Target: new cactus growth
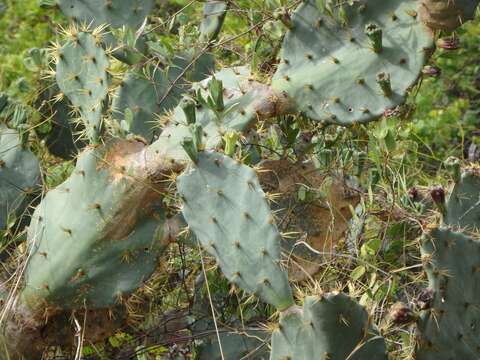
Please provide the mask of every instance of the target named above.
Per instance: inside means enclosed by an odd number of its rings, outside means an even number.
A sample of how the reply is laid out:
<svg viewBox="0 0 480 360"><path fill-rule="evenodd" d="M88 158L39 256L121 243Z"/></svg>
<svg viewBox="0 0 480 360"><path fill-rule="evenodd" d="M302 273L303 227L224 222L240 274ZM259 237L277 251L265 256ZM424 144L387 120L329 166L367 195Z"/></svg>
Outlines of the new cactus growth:
<svg viewBox="0 0 480 360"><path fill-rule="evenodd" d="M422 23L416 13L419 6L418 1L390 1L381 3L370 1L356 1L351 4L343 3L333 7L332 13L318 7L323 1L308 0L303 2L292 16L293 28L287 32L283 45L280 65L273 79L272 87L277 91L286 91L298 109L314 120L343 125L370 121L381 116L386 110L403 103L411 86L415 84L430 55L433 42L432 34ZM379 74L385 74L382 79L378 79Z"/></svg>
<svg viewBox="0 0 480 360"><path fill-rule="evenodd" d="M204 142L205 149L214 149L221 145L223 135L229 131L237 131L241 132L247 130L259 120L283 113L291 104L285 96L278 96L267 86L253 80L248 67L225 68L215 74L215 83L211 86L212 77L206 79L199 83L193 84L192 87L196 94L197 108L195 114L196 123L202 126L204 133ZM183 138L191 136L188 124L188 120L181 105L174 109L157 141L150 147L149 152L177 161L184 161L188 160L187 154L183 151L181 144ZM219 82L222 82L222 92L218 90ZM223 107L224 111L218 110L216 103ZM223 99L219 100L222 94Z"/></svg>

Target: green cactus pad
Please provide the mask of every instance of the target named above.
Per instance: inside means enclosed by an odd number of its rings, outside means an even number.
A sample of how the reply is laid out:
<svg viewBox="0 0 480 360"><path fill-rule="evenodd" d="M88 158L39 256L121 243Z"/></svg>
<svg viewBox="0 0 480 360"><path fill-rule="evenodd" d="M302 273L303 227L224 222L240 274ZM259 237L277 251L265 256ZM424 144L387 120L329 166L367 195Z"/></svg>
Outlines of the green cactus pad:
<svg viewBox="0 0 480 360"><path fill-rule="evenodd" d="M174 57L170 66L165 69L150 67L150 74L147 79L144 72L128 71L113 100L113 116L118 121L125 120L125 112L128 108L133 114L132 125L130 131L147 139L151 139L160 129L158 125L158 116L175 107L178 103L182 95L189 87L188 82L201 80L208 76L214 69L214 60L210 54L205 54L195 61L183 75L184 69L191 63L193 54L185 54ZM178 81L173 83L179 77Z"/></svg>
<svg viewBox="0 0 480 360"><path fill-rule="evenodd" d="M342 125L349 125L371 121L381 116L385 111L403 103L410 87L415 84L431 52L433 45L432 35L424 26L417 15L419 2L411 0L395 0L379 2L372 0L356 1L352 4L334 5L323 0L305 0L292 16L293 25L285 37L282 50L281 63L274 77L272 85L275 90L286 91L296 104L298 109L314 120ZM382 42L382 51L376 51L371 39L380 33L372 29L381 30ZM324 9L318 10L321 3Z"/></svg>
<svg viewBox="0 0 480 360"><path fill-rule="evenodd" d="M250 71L248 67L237 67L224 69L214 74L215 78L223 82L224 94L224 106L227 110L222 113L219 120L213 111L203 106L197 108L196 113L196 120L197 124L201 125L204 131L204 144L206 149L214 149L221 143L223 134L230 130L243 131L256 120L257 116L255 109L256 91L254 90L246 92L242 91L244 85L248 83L250 76ZM182 108L180 106L174 109L174 113L158 139L150 149L169 158L179 161L184 161L189 160L181 145L181 141L186 137L190 136L187 120ZM208 78L203 81L192 86L194 90L200 89L203 97L207 97L209 93L207 89L207 85L211 78Z"/></svg>
<svg viewBox="0 0 480 360"><path fill-rule="evenodd" d="M107 24L115 28L119 28L125 26L136 29L141 25L146 17L152 9L153 5L153 0L58 0L60 8L64 14L79 23L91 24L95 27L100 25Z"/></svg>
<svg viewBox="0 0 480 360"><path fill-rule="evenodd" d="M29 195L39 183L41 179L39 162L35 156L27 149L22 146L20 137L18 132L0 124L0 230L4 229L7 224L9 216L15 213L18 215L22 213L28 204Z"/></svg>
<svg viewBox="0 0 480 360"><path fill-rule="evenodd" d="M220 333L220 341L222 345L223 355L223 359L219 346L217 336L212 336L204 341L197 349L199 356L198 360L211 360L234 359L254 359L261 360L270 358L267 344L261 339L267 339L267 331L243 329L238 332L232 332L227 329L219 329Z"/></svg>
<svg viewBox="0 0 480 360"><path fill-rule="evenodd" d="M421 246L422 258L429 282L429 287L434 293L432 307L422 312L418 325L420 336L416 356L416 360L448 360L453 359L472 360L480 358L480 304L479 300L480 288L480 242L462 234L440 227L424 237Z"/></svg>
<svg viewBox="0 0 480 360"><path fill-rule="evenodd" d="M214 1L209 1L204 5L203 14L204 18L200 26L200 41L210 41L215 40L218 36L220 32L224 22L228 7L228 2L223 1L212 0Z"/></svg>
<svg viewBox="0 0 480 360"><path fill-rule="evenodd" d="M272 337L272 350L270 360L281 360L285 359L294 360L326 359L331 360L387 360L387 353L385 341L371 325L366 310L356 302L344 294L333 293L318 297L310 296L305 299L303 309L294 309L283 315L280 320L279 329L275 330Z"/></svg>
<svg viewBox="0 0 480 360"><path fill-rule="evenodd" d="M117 169L101 150L89 149L79 155L74 172L63 184L48 192L36 209L28 233L29 250L31 254L25 273L25 287L21 297L30 307L41 303L53 304L65 309L74 309L86 304L88 308L103 308L112 306L142 285L156 268L158 258L165 246L162 242L164 231L164 217L160 207L161 199L150 201L153 195L146 193L140 202L138 192L146 187L134 185L145 180L142 168L128 167ZM124 155L123 149L142 149L143 144L131 141L117 144L109 150L109 156Z"/></svg>
<svg viewBox="0 0 480 360"><path fill-rule="evenodd" d="M280 265L280 237L267 201L253 169L238 163L234 160L221 154L212 152L201 152L198 157L198 162L177 179L178 191L183 200L183 214L189 226L205 249L216 258L225 275L230 281L246 291L255 294L264 301L282 310L287 308L293 304L292 292L285 272Z"/></svg>
<svg viewBox="0 0 480 360"><path fill-rule="evenodd" d="M479 170L475 168L465 170L460 179L455 185L447 201L445 214L443 220L446 225L450 225L465 229L473 230L480 228L480 181Z"/></svg>
<svg viewBox="0 0 480 360"><path fill-rule="evenodd" d="M99 41L102 36L93 34L86 32L79 32L71 35L69 39L58 51L56 69L56 79L60 89L70 100L73 106L78 108L81 117L86 129L87 135L91 141L98 142L102 129L102 118L103 104L107 96L109 83L109 76L108 71L109 65L109 61Z"/></svg>

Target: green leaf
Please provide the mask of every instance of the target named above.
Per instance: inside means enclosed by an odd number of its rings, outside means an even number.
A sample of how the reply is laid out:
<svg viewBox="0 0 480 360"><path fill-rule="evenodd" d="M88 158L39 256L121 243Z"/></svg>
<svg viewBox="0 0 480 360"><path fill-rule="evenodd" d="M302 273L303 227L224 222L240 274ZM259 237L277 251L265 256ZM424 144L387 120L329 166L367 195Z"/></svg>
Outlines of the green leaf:
<svg viewBox="0 0 480 360"><path fill-rule="evenodd" d="M350 278L351 276L352 280L357 281L366 273L366 269L365 266L362 265L357 267L351 272Z"/></svg>

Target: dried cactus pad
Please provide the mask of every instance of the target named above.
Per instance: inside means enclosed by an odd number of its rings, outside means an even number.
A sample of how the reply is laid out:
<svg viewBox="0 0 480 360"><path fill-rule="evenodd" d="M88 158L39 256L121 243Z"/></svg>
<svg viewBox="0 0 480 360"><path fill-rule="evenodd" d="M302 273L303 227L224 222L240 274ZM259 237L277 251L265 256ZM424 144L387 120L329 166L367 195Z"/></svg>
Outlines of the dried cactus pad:
<svg viewBox="0 0 480 360"><path fill-rule="evenodd" d="M355 301L343 294L331 293L320 297L308 296L304 302L303 309L296 309L282 316L280 320L279 329L275 330L272 337L272 350L270 360L306 360L317 359L340 360L387 360L387 351L384 339L378 333L369 322L367 311Z"/></svg>
<svg viewBox="0 0 480 360"><path fill-rule="evenodd" d="M292 25L285 37L281 55L281 63L274 77L272 85L276 90L285 91L296 104L298 109L314 120L345 125L371 121L381 116L385 111L403 103L407 92L417 81L433 47L433 41L431 33L422 23L417 13L420 2L411 0L392 0L386 1L366 0L333 5L329 2L312 0L303 1L292 17Z"/></svg>
<svg viewBox="0 0 480 360"><path fill-rule="evenodd" d="M423 264L429 280L429 287L433 293L433 299L429 308L424 311L418 324L420 335L416 356L416 360L448 360L453 359L472 360L480 358L480 303L478 294L480 293L480 242L460 233L443 228L437 228L423 238L421 247Z"/></svg>
<svg viewBox="0 0 480 360"><path fill-rule="evenodd" d="M94 26L98 26L103 24L107 24L115 28L119 28L123 26L127 26L135 29L139 27L152 9L153 5L153 0L59 0L59 5L63 13L67 16L74 19L80 23L92 24Z"/></svg>
<svg viewBox="0 0 480 360"><path fill-rule="evenodd" d="M421 0L422 6L421 12L422 18L426 25L433 29L440 30L453 30L462 25L466 21L474 18L479 1L477 0Z"/></svg>
<svg viewBox="0 0 480 360"><path fill-rule="evenodd" d="M183 216L205 249L217 259L224 274L233 283L248 292L256 295L265 302L284 310L293 304L292 292L285 272L280 265L280 235L274 222L271 211L254 170L230 158L216 152L201 152L198 157L198 162L177 179L178 191L183 200Z"/></svg>

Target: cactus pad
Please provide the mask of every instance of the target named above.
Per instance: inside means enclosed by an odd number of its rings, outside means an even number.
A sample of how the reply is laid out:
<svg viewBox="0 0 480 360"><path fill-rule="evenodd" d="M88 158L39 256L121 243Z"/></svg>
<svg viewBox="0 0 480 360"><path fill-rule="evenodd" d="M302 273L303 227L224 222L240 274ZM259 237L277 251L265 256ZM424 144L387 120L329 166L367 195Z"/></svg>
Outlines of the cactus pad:
<svg viewBox="0 0 480 360"><path fill-rule="evenodd" d="M254 170L237 162L229 157L213 152L200 152L198 162L177 179L178 191L183 200L183 214L189 226L205 249L217 259L224 274L233 283L248 292L255 294L263 301L284 310L293 304L292 292L285 272L280 265L280 235L275 225L273 217Z"/></svg>
<svg viewBox="0 0 480 360"><path fill-rule="evenodd" d="M214 1L209 1L204 5L203 14L204 19L203 20L200 27L200 37L201 41L210 41L215 40L218 36L220 32L224 22L228 6L228 2L222 1L212 0Z"/></svg>
<svg viewBox="0 0 480 360"><path fill-rule="evenodd" d="M382 2L365 0L334 5L330 2L311 0L305 0L292 16L292 27L285 37L282 50L281 63L274 77L272 85L275 90L286 91L301 111L314 120L344 125L371 121L379 117L387 110L403 103L410 87L415 84L430 54L433 43L432 34L424 27L417 14L419 2L411 0L395 0Z"/></svg>
<svg viewBox="0 0 480 360"><path fill-rule="evenodd" d="M421 247L422 258L429 282L429 288L435 292L432 306L423 312L418 325L420 336L416 358L418 360L440 360L459 359L472 360L480 358L480 312L479 308L480 278L480 242L462 234L447 229L437 228L423 238Z"/></svg>
<svg viewBox="0 0 480 360"><path fill-rule="evenodd" d="M20 137L17 131L8 128L0 124L0 230L5 229L9 215L14 213L19 214L26 208L28 194L31 193L40 181L40 168L38 160L29 150L22 147Z"/></svg>
<svg viewBox="0 0 480 360"><path fill-rule="evenodd" d="M56 79L60 89L70 100L75 108L77 108L84 123L88 137L94 142L98 142L102 129L102 119L103 103L106 99L108 91L109 81L109 76L108 71L109 65L109 61L101 45L101 35L87 32L80 32L72 31L70 38L58 51L56 55L57 60L56 69Z"/></svg>
<svg viewBox="0 0 480 360"><path fill-rule="evenodd" d="M85 304L90 308L102 308L114 305L140 286L157 267L157 260L165 245L162 241L164 233L164 217L160 207L161 199L157 198L153 190L145 190L145 185L135 185L147 181L141 160L137 163L126 163L125 159L141 159L144 144L134 141L124 141L111 146L106 153L99 149L88 149L79 156L74 172L65 182L55 189L48 192L35 211L28 234L28 239L31 255L25 274L26 280L22 298L31 307L42 301L67 309L75 309Z"/></svg>
<svg viewBox="0 0 480 360"><path fill-rule="evenodd" d="M303 309L296 309L282 315L278 329L274 331L272 338L272 351L270 360L278 360L289 359L293 360L308 359L348 360L387 360L387 352L384 340L372 326L369 322L369 318L365 309L352 299L343 294L332 293L319 297L310 296L305 299Z"/></svg>
<svg viewBox="0 0 480 360"><path fill-rule="evenodd" d="M115 28L119 28L123 26L127 26L133 29L138 29L152 9L153 5L153 0L59 0L58 3L63 13L67 16L73 19L79 23L91 24L96 27L105 24L107 24Z"/></svg>
<svg viewBox="0 0 480 360"><path fill-rule="evenodd" d="M479 170L475 168L465 170L461 177L454 187L447 201L445 214L443 220L446 225L450 225L466 229L472 230L480 228L480 181Z"/></svg>

